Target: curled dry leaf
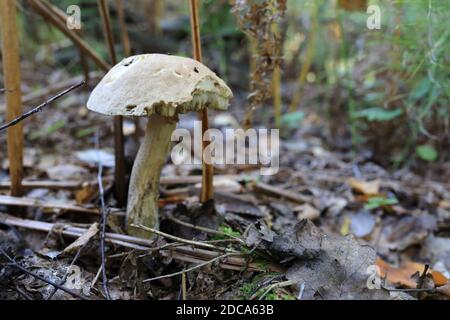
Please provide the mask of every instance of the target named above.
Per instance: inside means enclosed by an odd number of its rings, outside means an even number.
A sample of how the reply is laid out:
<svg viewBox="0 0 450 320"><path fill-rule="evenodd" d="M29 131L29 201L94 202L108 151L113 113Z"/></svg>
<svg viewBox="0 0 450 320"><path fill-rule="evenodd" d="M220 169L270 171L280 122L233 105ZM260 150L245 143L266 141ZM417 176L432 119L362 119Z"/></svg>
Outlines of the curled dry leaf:
<svg viewBox="0 0 450 320"><path fill-rule="evenodd" d="M87 244L98 232L98 223L93 223L86 232L85 232L78 238L63 250L62 253L67 254L72 254L76 253L79 249Z"/></svg>
<svg viewBox="0 0 450 320"><path fill-rule="evenodd" d="M355 178L351 178L347 180L347 182L352 189L353 191L369 196L378 195L380 190L380 180L367 181L359 180Z"/></svg>
<svg viewBox="0 0 450 320"><path fill-rule="evenodd" d="M398 268L394 267L380 258L377 258L376 261L378 275L382 278L384 278L391 283L403 287L412 288L416 288L417 282L413 279L413 275L418 274L416 273L422 274L425 269L425 265L420 263L409 261L405 262ZM436 286L442 286L446 284L448 280L443 274L435 270L429 269L427 273L431 275Z"/></svg>
<svg viewBox="0 0 450 320"><path fill-rule="evenodd" d="M85 184L80 190L76 191L75 197L77 204L81 205L86 203L98 194L98 187L99 186L95 185Z"/></svg>

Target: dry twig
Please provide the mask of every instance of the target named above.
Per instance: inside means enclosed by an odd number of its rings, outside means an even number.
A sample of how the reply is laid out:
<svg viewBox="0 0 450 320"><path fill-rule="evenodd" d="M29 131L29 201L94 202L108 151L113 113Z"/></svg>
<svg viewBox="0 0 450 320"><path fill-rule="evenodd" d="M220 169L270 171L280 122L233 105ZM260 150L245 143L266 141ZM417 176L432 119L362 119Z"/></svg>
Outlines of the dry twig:
<svg viewBox="0 0 450 320"><path fill-rule="evenodd" d="M134 227L139 228L143 230L148 231L161 236L165 238L190 245L194 246L195 247L201 247L220 251L231 252L236 253L236 251L231 249L225 248L221 248L207 243L196 241L186 239L171 235L155 229L141 225L136 225L132 224L131 226Z"/></svg>
<svg viewBox="0 0 450 320"><path fill-rule="evenodd" d="M103 166L101 160L98 163L98 173L97 177L99 190L99 194L101 209L100 207L101 217L100 240L101 261L102 279L102 286L107 300L111 300L109 290L107 284L106 268L105 247L105 236L107 220L109 212L105 205L103 183L102 176ZM96 139L96 149L99 150L99 133L97 130Z"/></svg>
<svg viewBox="0 0 450 320"><path fill-rule="evenodd" d="M77 205L67 204L56 201L52 201L48 200L46 201L37 199L22 197L15 197L3 195L0 195L0 204L5 205L11 206L28 207L33 207L45 209L59 210L66 211L77 212L96 215L100 215L102 213L96 208L89 208ZM111 212L115 215L123 216L125 213L116 209Z"/></svg>
<svg viewBox="0 0 450 320"><path fill-rule="evenodd" d="M205 162L203 158L203 152L210 142L202 139L202 183L200 196L200 200L202 203L206 203L214 198L214 188L213 184L214 172L214 166ZM191 32L193 52L194 59L202 63L202 56L200 32L200 25L198 0L190 0L190 12ZM207 107L205 108L199 113L199 117L202 123L202 137L209 128Z"/></svg>
<svg viewBox="0 0 450 320"><path fill-rule="evenodd" d="M0 132L4 130L17 124L23 120L36 113L41 111L44 107L48 106L49 104L65 95L70 92L84 85L86 81L81 81L81 82L74 85L73 85L65 90L52 97L43 103L34 108L9 122L0 126Z"/></svg>
<svg viewBox="0 0 450 320"><path fill-rule="evenodd" d="M116 198L120 208L126 204L126 196L125 167L124 145L123 124L123 116L114 116L114 140L115 160L114 181ZM106 0L98 0L98 5L103 24L104 35L112 64L115 65L117 61L114 45L114 40L111 25L108 4Z"/></svg>
<svg viewBox="0 0 450 320"><path fill-rule="evenodd" d="M238 237L219 231L204 227L194 225L183 221L176 218L171 214L168 214L168 218L172 221L180 225L197 230L210 234L214 234L215 235L228 237L241 243L241 244L245 244L244 240Z"/></svg>
<svg viewBox="0 0 450 320"><path fill-rule="evenodd" d="M144 283L149 282L160 279L172 277L179 275L181 275L207 265L224 258L234 254L237 254L235 253L228 253L221 255L212 259L194 266L180 271L165 275L158 276L156 277L143 280Z"/></svg>

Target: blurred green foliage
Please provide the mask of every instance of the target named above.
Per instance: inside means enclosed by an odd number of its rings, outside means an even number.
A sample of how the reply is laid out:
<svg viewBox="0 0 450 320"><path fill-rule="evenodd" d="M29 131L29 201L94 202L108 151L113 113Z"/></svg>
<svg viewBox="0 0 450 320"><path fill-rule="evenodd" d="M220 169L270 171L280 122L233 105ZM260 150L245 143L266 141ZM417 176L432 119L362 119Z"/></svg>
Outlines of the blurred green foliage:
<svg viewBox="0 0 450 320"><path fill-rule="evenodd" d="M317 0L320 20L313 65L316 80L311 86L328 86L330 92L339 92L344 98L340 105L336 105L335 96L330 94L327 101L321 103L326 114L337 108L332 114L330 121L334 121L338 113L347 118L346 123L355 148L377 146L374 150L385 160L386 164L401 163L415 155L423 159L423 152L416 152L416 145L427 144L438 150L443 159L449 159L450 137L449 127L450 108L450 1L426 0L416 0L368 1L372 5L378 5L381 13L381 30L371 30L367 28L366 23L369 16L365 11L350 12L337 8L332 0ZM306 44L310 31L313 8L313 0L289 0L288 5L289 23L288 38L285 44L285 56L290 65L302 64ZM301 53L299 58L295 56L295 42L300 42ZM289 63L289 58L298 59Z"/></svg>

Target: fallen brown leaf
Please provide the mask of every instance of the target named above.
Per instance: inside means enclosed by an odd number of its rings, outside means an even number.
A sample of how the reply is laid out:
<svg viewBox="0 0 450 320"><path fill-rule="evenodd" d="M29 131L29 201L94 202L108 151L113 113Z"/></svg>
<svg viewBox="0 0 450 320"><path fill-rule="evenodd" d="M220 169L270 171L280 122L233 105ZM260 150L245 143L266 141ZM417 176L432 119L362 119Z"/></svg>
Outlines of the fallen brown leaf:
<svg viewBox="0 0 450 320"><path fill-rule="evenodd" d="M402 263L399 268L394 267L380 258L376 258L376 264L378 267L378 272L380 277L385 278L391 283L395 284L409 288L416 288L417 283L412 278L413 275L418 272L422 274L426 265L420 263L409 261ZM432 275L433 281L437 287L442 286L446 284L448 280L443 274L435 270L429 269L427 273Z"/></svg>
<svg viewBox="0 0 450 320"><path fill-rule="evenodd" d="M81 188L83 189L78 190L75 195L77 204L81 205L86 203L90 200L95 196L96 196L98 192L98 188L99 187L87 184L86 185Z"/></svg>
<svg viewBox="0 0 450 320"><path fill-rule="evenodd" d="M98 223L94 223L89 227L90 228L86 231L78 238L63 250L63 253L67 254L71 254L75 253L82 247L83 247L97 234L98 230Z"/></svg>
<svg viewBox="0 0 450 320"><path fill-rule="evenodd" d="M352 189L357 192L368 196L378 195L380 190L380 180L367 181L359 180L355 178L350 178L346 181Z"/></svg>

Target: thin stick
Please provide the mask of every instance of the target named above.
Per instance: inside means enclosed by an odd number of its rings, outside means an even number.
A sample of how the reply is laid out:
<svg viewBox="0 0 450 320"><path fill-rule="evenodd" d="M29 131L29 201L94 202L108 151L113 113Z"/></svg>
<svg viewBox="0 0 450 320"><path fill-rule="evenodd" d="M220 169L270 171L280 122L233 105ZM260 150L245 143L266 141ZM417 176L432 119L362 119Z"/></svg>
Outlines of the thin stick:
<svg viewBox="0 0 450 320"><path fill-rule="evenodd" d="M392 289L382 286L381 287L382 289L391 292L397 292L416 293L425 292L430 293L434 293L439 292L435 289L437 288L428 288L430 289L424 288L418 288L396 289Z"/></svg>
<svg viewBox="0 0 450 320"><path fill-rule="evenodd" d="M105 236L107 220L109 211L105 205L103 183L102 178L102 174L103 168L101 160L99 160L98 165L98 173L97 177L99 190L99 194L101 207L101 214L102 218L101 218L100 241L101 261L102 275L102 286L107 300L111 300L109 290L107 284L106 268L105 247ZM96 149L99 150L99 133L97 130L96 139Z"/></svg>
<svg viewBox="0 0 450 320"><path fill-rule="evenodd" d="M19 207L32 207L36 208L49 209L53 212L57 211L70 212L76 212L94 215L102 215L98 208L90 208L82 206L71 204L67 204L52 200L41 200L34 198L18 197L14 197L10 196L0 195L0 205L14 206ZM119 216L124 216L125 212L121 211L115 208L112 214ZM44 213L47 213L47 210L44 210Z"/></svg>
<svg viewBox="0 0 450 320"><path fill-rule="evenodd" d="M90 285L90 291L96 283L100 275L103 268L102 269L102 265L101 265L98 270L91 284Z"/></svg>
<svg viewBox="0 0 450 320"><path fill-rule="evenodd" d="M26 300L34 300L27 292L18 287L18 285L14 285L13 290L14 290L18 293L24 297L25 297Z"/></svg>
<svg viewBox="0 0 450 320"><path fill-rule="evenodd" d="M275 126L280 129L281 123L282 108L281 85L281 69L280 64L276 64L273 71L272 80L272 91L274 111ZM278 33L278 24L274 23L271 27L274 34Z"/></svg>
<svg viewBox="0 0 450 320"><path fill-rule="evenodd" d="M84 77L79 75L64 81L59 82L49 87L43 88L35 92L31 92L27 94L22 96L22 102L24 106L27 105L39 103L44 100L53 95L57 93L74 84L78 83L84 79ZM89 79L97 80L101 78L104 72L98 71L93 71L89 73ZM0 113L4 109L4 105L0 105Z"/></svg>
<svg viewBox="0 0 450 320"><path fill-rule="evenodd" d="M21 115L13 120L7 123L0 126L0 132L4 130L17 124L28 117L40 111L54 101L60 98L70 92L80 87L86 83L85 81L80 82L80 83L73 85L65 90L52 97L43 103Z"/></svg>
<svg viewBox="0 0 450 320"><path fill-rule="evenodd" d="M89 186L96 185L98 181L78 181L72 180L66 181L44 180L24 180L22 184L25 189L36 189L40 188L49 189L79 189L85 186ZM177 185L188 185L200 183L202 181L202 177L199 175L192 176L166 176L160 178L160 185L166 185L170 186ZM241 179L241 177L237 175L218 175L214 178L217 180L225 180L229 179L237 181ZM9 188L11 184L9 181L0 181L0 188ZM108 182L112 181L112 177L107 176L104 180ZM345 182L345 179L341 181Z"/></svg>
<svg viewBox="0 0 450 320"><path fill-rule="evenodd" d="M117 17L119 21L119 25L124 54L127 57L131 55L131 46L129 38L129 36L125 19L125 13L123 0L116 0Z"/></svg>
<svg viewBox="0 0 450 320"><path fill-rule="evenodd" d="M271 290L283 287L290 286L296 283L293 281L287 280L287 281L275 283L270 285L269 286L265 292L259 297L259 300L262 300Z"/></svg>
<svg viewBox="0 0 450 320"><path fill-rule="evenodd" d="M115 194L119 207L125 206L126 201L126 197L125 168L124 143L123 128L123 116L114 116L114 128L115 162L115 168L114 172L115 180ZM114 46L114 40L112 32L109 12L106 0L98 0L98 5L101 17L102 17L104 34L112 64L115 65L117 62Z"/></svg>
<svg viewBox="0 0 450 320"><path fill-rule="evenodd" d="M142 254L137 257L142 258L150 255L154 253L153 252L157 251L161 251L166 249L185 245L183 243L175 242L170 242L172 243L167 243L163 245L147 249L145 254Z"/></svg>
<svg viewBox="0 0 450 320"><path fill-rule="evenodd" d="M98 0L98 5L103 24L103 29L106 43L108 48L108 52L110 56L111 62L115 65L117 62L114 46L114 40L111 27L111 24L109 12L108 5L106 0Z"/></svg>
<svg viewBox="0 0 450 320"><path fill-rule="evenodd" d="M182 299L183 301L187 300L187 281L186 272L182 273L182 279L181 283L182 291Z"/></svg>
<svg viewBox="0 0 450 320"><path fill-rule="evenodd" d="M18 264L0 247L0 253L9 261L9 265L10 265L32 276L37 279L49 284L56 288L57 288L73 296L83 300L89 300L88 298L84 296L62 286L37 274L23 267Z"/></svg>
<svg viewBox="0 0 450 320"><path fill-rule="evenodd" d="M179 242L185 243L196 247L200 247L217 250L222 251L232 252L237 253L235 252L237 251L226 248L220 248L211 244L186 239L174 236L155 229L141 225L130 224L132 228L133 227L139 228L143 230L148 231L169 239Z"/></svg>
<svg viewBox="0 0 450 320"><path fill-rule="evenodd" d="M123 52L125 57L129 57L131 54L131 45L130 41L126 22L125 17L125 10L123 0L116 0L117 20L118 18L121 38L123 48ZM136 142L139 142L139 139L142 134L142 131L140 125L140 117L134 117L133 121L135 125L135 131L133 135Z"/></svg>
<svg viewBox="0 0 450 320"><path fill-rule="evenodd" d="M273 98L274 112L275 126L278 128L282 127L281 126L282 108L281 85L281 75L280 66L276 65L273 72L272 83L272 90Z"/></svg>
<svg viewBox="0 0 450 320"><path fill-rule="evenodd" d="M302 98L302 94L304 89L304 83L309 72L312 61L314 57L318 25L318 5L314 1L312 11L312 21L311 30L307 41L307 45L305 57L298 78L290 106L290 112L294 112L297 110Z"/></svg>
<svg viewBox="0 0 450 320"><path fill-rule="evenodd" d="M207 164L204 160L203 155L204 150L208 146L210 142L206 140L202 139L202 184L200 196L200 201L203 203L207 202L213 199L214 195L213 180L214 172L214 168L211 164ZM194 57L197 61L202 62L202 55L200 34L199 19L199 9L198 0L190 0L190 16L192 40L193 54ZM204 108L199 114L199 118L201 119L202 123L202 138L209 127L207 108Z"/></svg>
<svg viewBox="0 0 450 320"><path fill-rule="evenodd" d="M259 193L263 193L271 195L280 197L288 200L294 202L302 204L305 203L312 203L312 197L304 195L288 190L275 186L266 184L262 182L257 182L257 181L253 183L253 190Z"/></svg>
<svg viewBox="0 0 450 320"><path fill-rule="evenodd" d="M22 187L27 190L32 189L44 189L57 190L64 189L75 190L80 189L84 187L95 186L97 185L97 180L93 181L84 181L70 180L66 181L46 180L23 180ZM11 184L9 181L0 181L0 189L9 188ZM113 180L109 177L109 178L105 179L105 182L110 182Z"/></svg>
<svg viewBox="0 0 450 320"><path fill-rule="evenodd" d="M180 271L165 275L158 276L156 277L143 280L144 283L149 282L160 279L173 277L179 275L189 272L207 265L212 263L223 258L224 258L234 254L232 253L228 253L221 255L205 262L194 266L190 268L186 269Z"/></svg>
<svg viewBox="0 0 450 320"><path fill-rule="evenodd" d="M16 1L12 0L5 0L0 2L0 20L2 36L2 56L4 76L4 84L8 91L6 91L6 103L7 107L6 118L8 122L22 114L20 65L19 54L19 45L16 15ZM9 171L11 179L11 195L16 196L20 196L21 192L21 182L23 175L23 127L20 125L7 131L7 144L9 164Z"/></svg>
<svg viewBox="0 0 450 320"><path fill-rule="evenodd" d="M245 244L245 241L238 237L223 232L208 228L194 225L183 221L176 218L171 214L168 214L168 218L174 222L180 225L187 227L207 233L221 236L225 236L233 239L236 240L242 244Z"/></svg>

